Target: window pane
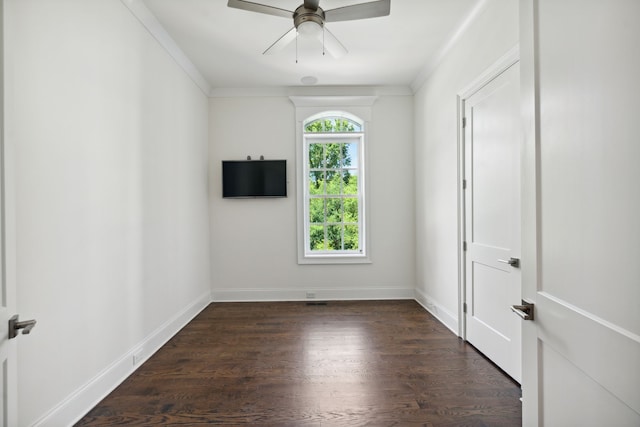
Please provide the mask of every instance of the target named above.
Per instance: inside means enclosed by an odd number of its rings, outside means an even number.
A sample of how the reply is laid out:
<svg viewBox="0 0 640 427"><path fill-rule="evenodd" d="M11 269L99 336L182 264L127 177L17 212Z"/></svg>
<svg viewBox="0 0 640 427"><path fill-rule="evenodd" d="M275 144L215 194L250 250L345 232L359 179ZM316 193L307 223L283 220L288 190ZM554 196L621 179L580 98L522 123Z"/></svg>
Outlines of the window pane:
<svg viewBox="0 0 640 427"><path fill-rule="evenodd" d="M349 143L344 145L343 154L343 158L342 167L349 167L358 168L358 143Z"/></svg>
<svg viewBox="0 0 640 427"><path fill-rule="evenodd" d="M322 168L323 164L323 144L309 144L309 168L312 169L318 168Z"/></svg>
<svg viewBox="0 0 640 427"><path fill-rule="evenodd" d="M342 117L329 117L325 118L319 119L305 125L305 133L330 132L338 132L342 133L347 132L362 132L362 126L358 123Z"/></svg>
<svg viewBox="0 0 640 427"><path fill-rule="evenodd" d="M339 169L341 165L342 159L342 152L344 147L345 149L345 144L339 143L330 143L325 145L325 167L328 169Z"/></svg>
<svg viewBox="0 0 640 427"><path fill-rule="evenodd" d="M342 188L340 176L339 172L331 171L326 172L327 181L327 185L326 192L328 194L337 195L342 194Z"/></svg>
<svg viewBox="0 0 640 427"><path fill-rule="evenodd" d="M320 132L325 132L325 122L331 123L327 120L323 119L320 119L313 122L309 123L305 126L305 132L309 133Z"/></svg>
<svg viewBox="0 0 640 427"><path fill-rule="evenodd" d="M327 223L336 222L342 222L342 199L338 198L327 198Z"/></svg>
<svg viewBox="0 0 640 427"><path fill-rule="evenodd" d="M324 199L320 198L314 198L309 200L309 219L311 223L321 223L325 222Z"/></svg>
<svg viewBox="0 0 640 427"><path fill-rule="evenodd" d="M344 223L358 223L358 198L344 198Z"/></svg>
<svg viewBox="0 0 640 427"><path fill-rule="evenodd" d="M325 250L324 226L312 225L310 228L310 248L313 252L313 250Z"/></svg>
<svg viewBox="0 0 640 427"><path fill-rule="evenodd" d="M360 132L362 131L362 127L359 123L349 120L347 120L349 126L347 130L347 131L352 132Z"/></svg>
<svg viewBox="0 0 640 427"><path fill-rule="evenodd" d="M359 250L359 237L358 226L352 225L346 225L344 228L344 250Z"/></svg>
<svg viewBox="0 0 640 427"><path fill-rule="evenodd" d="M353 262L359 262L355 259L365 255L361 245L364 215L359 214L363 210L361 188L364 184L364 176L361 170L365 159L360 157L364 149L364 125L343 116L337 111L319 115L312 121L304 123L302 141L306 158L301 159L304 172L302 185L303 193L300 203L307 203L305 226L307 233L304 237L304 255L310 263L325 263L324 258L329 259L343 254L348 256L344 262L352 262L348 257L354 257Z"/></svg>
<svg viewBox="0 0 640 427"><path fill-rule="evenodd" d="M327 249L332 250L342 250L342 231L343 225L331 225L327 227Z"/></svg>
<svg viewBox="0 0 640 427"><path fill-rule="evenodd" d="M349 195L358 195L358 180L357 171L354 170L342 171L343 190L342 194Z"/></svg>
<svg viewBox="0 0 640 427"><path fill-rule="evenodd" d="M314 195L324 194L325 189L324 188L324 172L320 171L313 171L309 173L309 194Z"/></svg>

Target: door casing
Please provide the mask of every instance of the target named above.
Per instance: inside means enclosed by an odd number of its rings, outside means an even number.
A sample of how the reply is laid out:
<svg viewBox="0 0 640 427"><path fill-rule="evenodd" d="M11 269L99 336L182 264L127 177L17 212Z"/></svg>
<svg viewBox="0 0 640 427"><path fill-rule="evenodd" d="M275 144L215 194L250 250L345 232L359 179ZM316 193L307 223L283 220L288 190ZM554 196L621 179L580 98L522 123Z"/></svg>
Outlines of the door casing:
<svg viewBox="0 0 640 427"><path fill-rule="evenodd" d="M15 163L11 144L6 141L5 78L5 2L0 0L0 324L0 395L0 426L13 426L18 425L17 382L17 339L8 339L8 319L17 312L16 299L15 242L15 203L13 167Z"/></svg>

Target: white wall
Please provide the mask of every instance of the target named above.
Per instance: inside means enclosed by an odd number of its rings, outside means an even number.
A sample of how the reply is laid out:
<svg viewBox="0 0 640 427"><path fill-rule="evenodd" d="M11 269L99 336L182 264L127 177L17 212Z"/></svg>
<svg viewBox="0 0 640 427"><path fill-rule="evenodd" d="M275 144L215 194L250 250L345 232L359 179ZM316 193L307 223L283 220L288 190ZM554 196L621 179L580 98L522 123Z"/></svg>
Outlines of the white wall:
<svg viewBox="0 0 640 427"><path fill-rule="evenodd" d="M425 306L455 332L458 327L458 254L457 205L457 94L468 85L487 68L518 43L518 2L511 0L488 0L484 9L415 95L416 231L417 297Z"/></svg>
<svg viewBox="0 0 640 427"><path fill-rule="evenodd" d="M21 426L43 421L43 425L68 425L79 411L89 410L94 399L132 370L132 351L141 345L144 358L182 322L209 301L210 289L207 189L208 100L120 1L108 0L8 0L7 13L7 141L16 148L17 280L20 318L36 318L39 322L30 336L19 338L19 417Z"/></svg>
<svg viewBox="0 0 640 427"><path fill-rule="evenodd" d="M211 98L210 104L210 189L212 280L214 300L304 299L307 290L315 290L317 299L346 298L413 297L415 263L414 258L413 147L413 109L411 96L380 96L373 107L373 120L367 142L369 178L369 219L372 263L363 265L298 265L296 245L296 173L295 108L288 97L262 97ZM248 154L257 159L262 154L268 159L286 159L288 163L288 199L244 200L221 199L221 159L244 159Z"/></svg>

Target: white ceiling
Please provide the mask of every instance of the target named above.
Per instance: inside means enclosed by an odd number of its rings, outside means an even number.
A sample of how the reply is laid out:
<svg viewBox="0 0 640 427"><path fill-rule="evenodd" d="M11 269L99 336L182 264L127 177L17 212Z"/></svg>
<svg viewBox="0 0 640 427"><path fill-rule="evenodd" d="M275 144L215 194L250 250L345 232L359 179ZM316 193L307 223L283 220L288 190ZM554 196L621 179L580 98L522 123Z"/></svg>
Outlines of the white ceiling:
<svg viewBox="0 0 640 427"><path fill-rule="evenodd" d="M144 0L145 5L195 66L212 88L262 88L302 86L301 77L316 76L318 86L410 86L422 77L472 18L483 0L391 0L391 15L384 17L353 21L327 23L327 28L348 48L348 54L338 59L322 54L322 44L317 41L313 44L299 42L297 64L295 42L276 55L262 55L263 51L293 26L292 20L284 18L229 8L226 0ZM253 0L253 1L293 11L303 0ZM324 10L367 1L363 0L321 0L320 5Z"/></svg>

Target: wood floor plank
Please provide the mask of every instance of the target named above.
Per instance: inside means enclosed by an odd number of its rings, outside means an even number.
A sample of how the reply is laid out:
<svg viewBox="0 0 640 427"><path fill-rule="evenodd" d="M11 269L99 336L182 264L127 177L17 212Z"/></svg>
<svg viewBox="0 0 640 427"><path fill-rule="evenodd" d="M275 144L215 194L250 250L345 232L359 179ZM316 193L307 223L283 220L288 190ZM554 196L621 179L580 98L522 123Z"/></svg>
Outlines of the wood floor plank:
<svg viewBox="0 0 640 427"><path fill-rule="evenodd" d="M78 422L76 426L109 426L120 425L159 426L239 425L312 427L319 426L521 426L520 387L473 348L456 337L414 301L341 301L320 305L308 305L302 302L258 303L212 303L114 391Z"/></svg>

